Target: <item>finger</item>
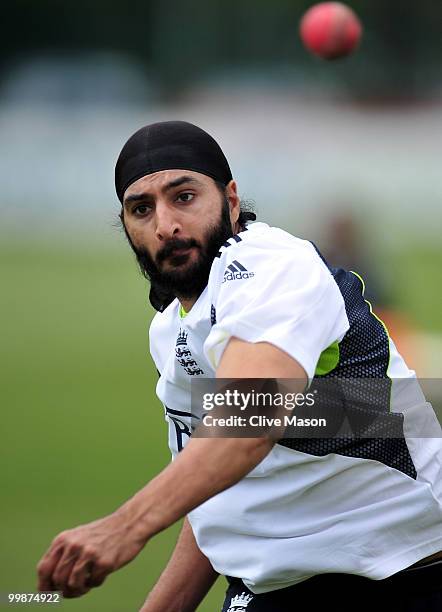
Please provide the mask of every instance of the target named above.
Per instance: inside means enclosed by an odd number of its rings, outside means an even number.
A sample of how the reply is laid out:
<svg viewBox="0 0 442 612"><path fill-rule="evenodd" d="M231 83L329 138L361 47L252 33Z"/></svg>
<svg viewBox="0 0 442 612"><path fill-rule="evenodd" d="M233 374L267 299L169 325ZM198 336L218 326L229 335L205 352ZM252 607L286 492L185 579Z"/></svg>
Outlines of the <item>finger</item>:
<svg viewBox="0 0 442 612"><path fill-rule="evenodd" d="M65 549L54 570L52 576L52 581L57 590L64 591L67 587L67 582L72 570L72 569L76 562L78 557L78 551L71 546L71 547Z"/></svg>
<svg viewBox="0 0 442 612"><path fill-rule="evenodd" d="M86 588L77 590L72 590L68 588L66 588L62 593L64 598L66 599L73 598L77 598L87 593L91 590L90 588Z"/></svg>
<svg viewBox="0 0 442 612"><path fill-rule="evenodd" d="M102 559L95 562L95 563L91 568L90 574L86 581L86 585L90 587L96 587L100 586L104 582L107 577L114 569L113 565Z"/></svg>
<svg viewBox="0 0 442 612"><path fill-rule="evenodd" d="M42 558L37 566L38 582L38 591L49 591L56 590L52 580L52 574L59 560L63 553L63 546L57 545L59 546L52 546Z"/></svg>
<svg viewBox="0 0 442 612"><path fill-rule="evenodd" d="M106 579L108 575L111 572L102 572L101 574L97 574L94 578L88 578L86 582L87 585L91 588L95 588L101 586Z"/></svg>
<svg viewBox="0 0 442 612"><path fill-rule="evenodd" d="M88 581L90 579L93 567L93 562L86 559L78 559L73 567L67 582L67 587L71 593L75 593L82 594L91 588Z"/></svg>
<svg viewBox="0 0 442 612"><path fill-rule="evenodd" d="M69 598L79 597L90 591L91 588L100 586L105 580L108 574L112 571L108 564L97 562L95 566L93 562L89 561L79 560L74 566L67 582L67 586L63 592L64 597Z"/></svg>
<svg viewBox="0 0 442 612"><path fill-rule="evenodd" d="M63 597L66 598L74 598L79 597L85 594L91 590L91 587L86 585L80 586L77 588L71 588L68 583L64 590L63 591Z"/></svg>

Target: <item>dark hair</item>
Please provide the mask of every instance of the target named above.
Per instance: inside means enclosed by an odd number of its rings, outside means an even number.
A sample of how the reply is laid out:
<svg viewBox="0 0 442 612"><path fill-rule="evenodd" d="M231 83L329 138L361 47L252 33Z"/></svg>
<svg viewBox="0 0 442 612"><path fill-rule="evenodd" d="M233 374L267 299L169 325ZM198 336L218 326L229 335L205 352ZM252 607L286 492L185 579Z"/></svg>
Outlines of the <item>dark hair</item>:
<svg viewBox="0 0 442 612"><path fill-rule="evenodd" d="M238 219L238 223L240 227L241 231L243 231L249 221L255 221L257 217L255 211L255 206L253 201L249 200L241 199L240 204L240 211ZM226 199L226 185L218 181L214 181L225 201Z"/></svg>

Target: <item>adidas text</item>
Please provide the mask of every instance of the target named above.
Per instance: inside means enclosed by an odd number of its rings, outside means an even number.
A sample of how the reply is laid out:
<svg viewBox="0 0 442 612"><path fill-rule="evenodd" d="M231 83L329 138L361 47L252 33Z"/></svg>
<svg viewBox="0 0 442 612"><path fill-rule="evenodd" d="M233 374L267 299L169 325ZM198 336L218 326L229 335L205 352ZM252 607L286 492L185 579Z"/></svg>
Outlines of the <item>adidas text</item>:
<svg viewBox="0 0 442 612"><path fill-rule="evenodd" d="M245 279L250 278L254 276L254 272L226 272L223 279L223 283L227 281Z"/></svg>

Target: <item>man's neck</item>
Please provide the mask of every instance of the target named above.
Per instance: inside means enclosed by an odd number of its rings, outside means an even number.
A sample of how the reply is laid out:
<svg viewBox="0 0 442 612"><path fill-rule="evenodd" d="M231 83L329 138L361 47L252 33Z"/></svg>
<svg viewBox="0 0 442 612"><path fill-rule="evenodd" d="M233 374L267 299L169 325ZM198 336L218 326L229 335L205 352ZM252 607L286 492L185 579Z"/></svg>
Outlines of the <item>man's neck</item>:
<svg viewBox="0 0 442 612"><path fill-rule="evenodd" d="M193 306L197 300L199 296L190 298L182 298L178 296L177 296L180 303L182 307L186 314L190 312Z"/></svg>

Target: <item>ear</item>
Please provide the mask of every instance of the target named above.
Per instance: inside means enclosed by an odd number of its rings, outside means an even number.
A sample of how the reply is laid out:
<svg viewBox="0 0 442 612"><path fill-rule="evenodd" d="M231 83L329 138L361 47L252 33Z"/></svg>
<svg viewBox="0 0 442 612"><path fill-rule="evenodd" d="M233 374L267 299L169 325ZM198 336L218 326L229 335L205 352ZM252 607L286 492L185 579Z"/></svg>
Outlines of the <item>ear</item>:
<svg viewBox="0 0 442 612"><path fill-rule="evenodd" d="M231 222L233 227L237 222L239 217L240 211L240 199L237 192L237 187L236 182L232 179L226 186L226 192L225 190L226 197L229 203L230 217Z"/></svg>

